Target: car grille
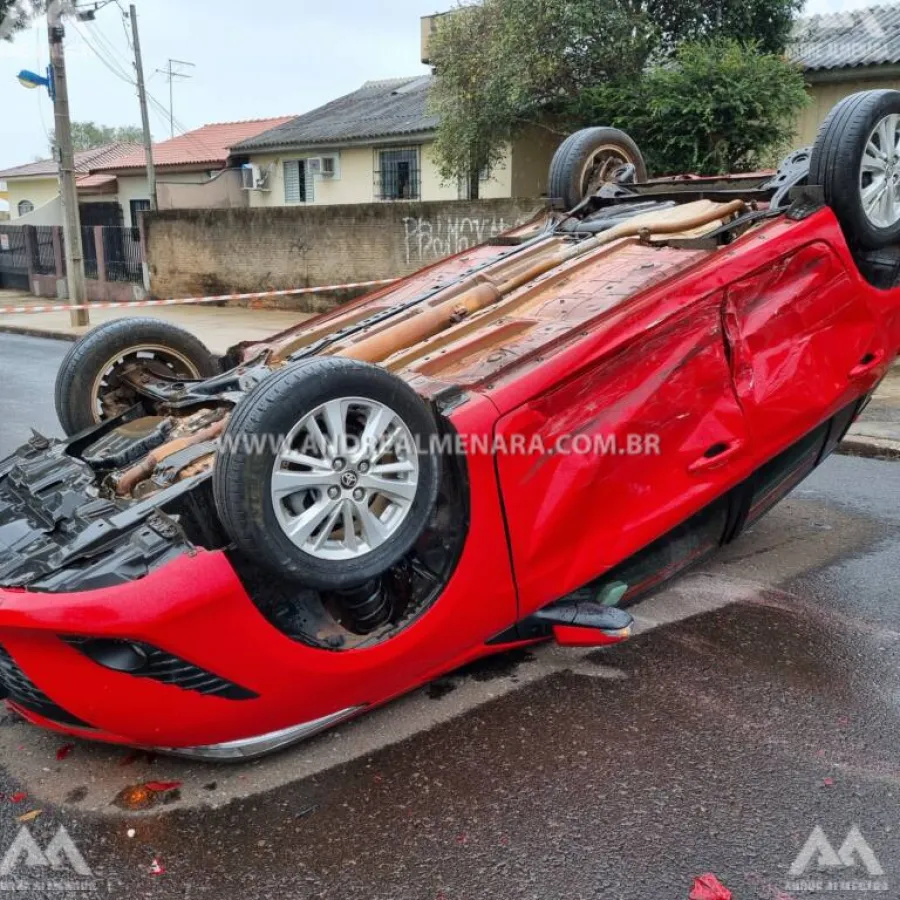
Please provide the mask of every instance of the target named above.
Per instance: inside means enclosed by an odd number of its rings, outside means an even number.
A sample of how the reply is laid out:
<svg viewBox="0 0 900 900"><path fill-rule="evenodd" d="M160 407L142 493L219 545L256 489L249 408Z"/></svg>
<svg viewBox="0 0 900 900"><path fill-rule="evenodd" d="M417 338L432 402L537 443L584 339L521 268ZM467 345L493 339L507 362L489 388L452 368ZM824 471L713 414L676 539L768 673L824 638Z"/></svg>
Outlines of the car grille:
<svg viewBox="0 0 900 900"><path fill-rule="evenodd" d="M148 655L148 669L138 674L160 682L177 686L183 689L233 700L255 699L257 694L223 678L185 661L160 649L147 645L143 645Z"/></svg>
<svg viewBox="0 0 900 900"><path fill-rule="evenodd" d="M34 713L59 724L88 729L92 726L58 706L31 681L4 647L0 646L0 680L10 700L27 711Z"/></svg>
<svg viewBox="0 0 900 900"><path fill-rule="evenodd" d="M186 690L230 700L246 700L258 698L258 694L156 647L142 642L129 642L143 650L147 658L147 664L141 670L129 673L135 677L146 678L162 683L173 685ZM88 655L84 647L93 639L85 637L65 637L65 641Z"/></svg>

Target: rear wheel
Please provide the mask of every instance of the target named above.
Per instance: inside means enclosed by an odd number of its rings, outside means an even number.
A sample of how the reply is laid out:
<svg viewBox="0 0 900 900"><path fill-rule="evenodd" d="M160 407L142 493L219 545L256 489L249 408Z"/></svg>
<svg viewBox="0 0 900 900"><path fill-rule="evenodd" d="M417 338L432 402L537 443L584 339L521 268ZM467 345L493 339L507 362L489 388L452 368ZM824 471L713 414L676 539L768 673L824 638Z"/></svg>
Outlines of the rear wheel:
<svg viewBox="0 0 900 900"><path fill-rule="evenodd" d="M617 170L629 165L634 167L634 177L637 182L647 181L647 169L642 155L636 143L624 132L618 129L606 127L594 127L580 130L569 136L558 148L551 163L549 178L549 196L567 210L573 209L585 198L596 192L604 183L612 181Z"/></svg>
<svg viewBox="0 0 900 900"><path fill-rule="evenodd" d="M414 391L404 382L379 367L347 358L315 358L291 365L264 380L237 406L221 443L214 475L215 502L228 533L243 552L274 572L320 590L341 590L356 587L380 576L406 555L427 526L437 497L441 468L435 441L437 429L433 415Z"/></svg>
<svg viewBox="0 0 900 900"><path fill-rule="evenodd" d="M851 95L836 105L821 127L812 153L809 184L823 187L826 202L835 212L850 243L856 247L869 250L878 250L900 242L900 91L876 90Z"/></svg>
<svg viewBox="0 0 900 900"><path fill-rule="evenodd" d="M165 321L148 318L130 318L107 322L90 331L73 346L64 359L58 372L55 389L55 402L57 414L66 434L73 435L124 412L140 400L140 396L123 376L136 370L163 377L190 380L211 377L219 373L218 363L208 349L192 334Z"/></svg>

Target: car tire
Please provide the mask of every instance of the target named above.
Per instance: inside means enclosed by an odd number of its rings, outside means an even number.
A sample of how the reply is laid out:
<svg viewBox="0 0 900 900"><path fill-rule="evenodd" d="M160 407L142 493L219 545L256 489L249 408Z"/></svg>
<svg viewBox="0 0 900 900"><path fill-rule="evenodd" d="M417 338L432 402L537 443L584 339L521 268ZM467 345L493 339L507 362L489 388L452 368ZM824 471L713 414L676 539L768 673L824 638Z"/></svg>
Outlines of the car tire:
<svg viewBox="0 0 900 900"><path fill-rule="evenodd" d="M554 204L566 210L571 210L578 206L584 198L595 191L603 180L611 179L613 171L625 165L634 165L636 182L647 181L647 168L640 150L635 142L623 131L608 127L593 127L580 130L569 136L558 148L552 160L549 172L549 195Z"/></svg>
<svg viewBox="0 0 900 900"><path fill-rule="evenodd" d="M434 416L419 396L404 382L376 365L345 358L314 358L294 363L266 378L237 405L219 445L213 484L216 506L225 529L241 552L276 574L318 590L333 591L356 587L382 575L407 554L428 524L437 499L442 463L435 440L439 434ZM405 449L379 456L377 452L358 455L339 445L340 437L364 437L375 418L386 430L402 427ZM385 475L375 470L385 467L416 469Z"/></svg>
<svg viewBox="0 0 900 900"><path fill-rule="evenodd" d="M114 379L115 372L109 369L115 362L140 354L178 376L188 379L200 379L214 376L220 372L218 361L202 342L187 331L165 321L148 318L126 318L103 323L86 334L70 348L61 365L55 382L55 404L57 415L66 434L71 436L94 426L107 417L100 407L102 399L108 396L111 389L107 375Z"/></svg>
<svg viewBox="0 0 900 900"><path fill-rule="evenodd" d="M857 249L878 250L900 242L900 157L895 148L889 148L886 161L881 159L881 144L891 142L900 136L900 92L891 90L875 90L852 94L836 105L820 128L811 156L809 184L823 188L825 202L834 211L850 244ZM879 193L878 185L884 183L885 189ZM882 164L886 167L883 176L879 168Z"/></svg>

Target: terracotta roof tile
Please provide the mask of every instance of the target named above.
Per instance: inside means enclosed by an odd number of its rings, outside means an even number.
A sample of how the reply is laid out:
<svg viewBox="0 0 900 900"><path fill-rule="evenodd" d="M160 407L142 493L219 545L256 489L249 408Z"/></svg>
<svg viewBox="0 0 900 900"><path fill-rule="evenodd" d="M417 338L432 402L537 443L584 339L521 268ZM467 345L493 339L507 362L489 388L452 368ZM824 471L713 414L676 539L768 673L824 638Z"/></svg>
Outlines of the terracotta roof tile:
<svg viewBox="0 0 900 900"><path fill-rule="evenodd" d="M134 153L141 145L119 142L106 145L86 151L81 151L75 154L75 168L77 172L87 173L96 166L105 164ZM58 175L58 164L56 160L51 158L20 166L0 172L0 178L37 177L46 177Z"/></svg>
<svg viewBox="0 0 900 900"><path fill-rule="evenodd" d="M231 146L292 120L291 116L248 121L210 124L172 139L153 144L154 163L158 168L171 167L200 166L221 167L226 164ZM118 171L144 168L145 164L145 153L141 146L126 155L91 167L91 171Z"/></svg>

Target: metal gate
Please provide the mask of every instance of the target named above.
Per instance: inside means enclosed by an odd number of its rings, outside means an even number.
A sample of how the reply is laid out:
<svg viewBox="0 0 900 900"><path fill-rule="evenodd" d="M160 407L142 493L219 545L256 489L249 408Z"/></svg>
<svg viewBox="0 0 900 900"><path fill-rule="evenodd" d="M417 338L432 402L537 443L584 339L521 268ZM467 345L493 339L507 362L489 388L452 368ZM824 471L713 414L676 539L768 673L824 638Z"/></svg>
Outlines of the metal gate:
<svg viewBox="0 0 900 900"><path fill-rule="evenodd" d="M7 225L0 225L0 288L30 290L28 260L28 251L26 243L26 230L22 227Z"/></svg>

